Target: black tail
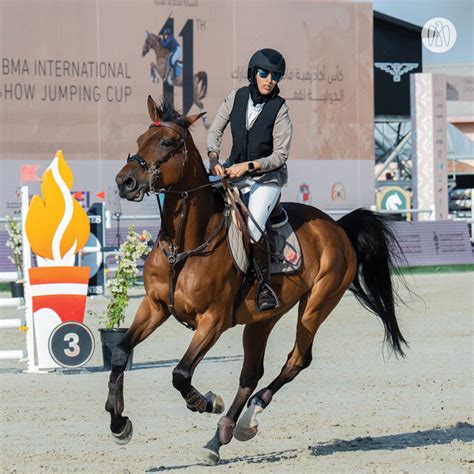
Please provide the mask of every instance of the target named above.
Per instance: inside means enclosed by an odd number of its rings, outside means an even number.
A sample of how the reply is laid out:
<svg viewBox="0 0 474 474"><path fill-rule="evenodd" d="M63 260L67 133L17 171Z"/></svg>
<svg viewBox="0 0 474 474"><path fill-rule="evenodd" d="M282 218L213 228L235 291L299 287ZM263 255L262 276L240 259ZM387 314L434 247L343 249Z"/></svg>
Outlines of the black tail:
<svg viewBox="0 0 474 474"><path fill-rule="evenodd" d="M395 313L395 294L393 288L390 270L394 268L392 255L390 251L395 249L399 255L403 255L398 243L389 225L390 218L366 209L358 209L343 217L338 222L347 234L356 252L358 264L358 270L350 288L359 302L366 308L380 318L384 326L386 340L394 351L402 356L405 356L402 345L409 346L402 335L398 325Z"/></svg>

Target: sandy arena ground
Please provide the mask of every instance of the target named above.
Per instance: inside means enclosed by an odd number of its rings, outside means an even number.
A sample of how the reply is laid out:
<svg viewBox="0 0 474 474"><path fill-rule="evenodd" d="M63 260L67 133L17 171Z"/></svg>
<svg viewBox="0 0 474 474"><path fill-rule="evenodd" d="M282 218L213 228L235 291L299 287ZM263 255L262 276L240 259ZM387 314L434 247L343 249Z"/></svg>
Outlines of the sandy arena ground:
<svg viewBox="0 0 474 474"><path fill-rule="evenodd" d="M316 336L313 364L280 392L260 418L260 432L253 440L243 443L234 440L221 450L221 464L213 468L201 465L201 448L214 432L219 416L191 413L171 383L171 372L190 341L192 333L172 319L135 350L135 369L125 376L125 412L134 423L134 439L123 448L113 442L108 431L109 418L104 409L108 374L101 369L101 350L98 346L85 374L65 374L27 375L19 371L25 363L2 362L0 366L1 402L1 459L1 472L100 472L121 473L167 471L186 472L353 472L474 472L473 379L473 341L472 337L474 273L450 273L406 277L419 298L410 297L404 290L401 294L409 306L398 309L402 329L411 346L406 360L385 357L382 351L382 329L376 318L360 307L352 296L346 295ZM226 333L196 371L194 383L204 393L211 389L230 403L236 390L242 358L240 326ZM292 311L278 324L270 338L262 387L277 375L294 341L296 311ZM23 334L15 330L1 330L0 341L1 348L14 349L21 345ZM85 321L99 341L98 324L88 315ZM89 309L96 310L104 306L104 300L89 302ZM133 298L130 310L130 320L140 299ZM14 316L15 310L3 310L2 317Z"/></svg>

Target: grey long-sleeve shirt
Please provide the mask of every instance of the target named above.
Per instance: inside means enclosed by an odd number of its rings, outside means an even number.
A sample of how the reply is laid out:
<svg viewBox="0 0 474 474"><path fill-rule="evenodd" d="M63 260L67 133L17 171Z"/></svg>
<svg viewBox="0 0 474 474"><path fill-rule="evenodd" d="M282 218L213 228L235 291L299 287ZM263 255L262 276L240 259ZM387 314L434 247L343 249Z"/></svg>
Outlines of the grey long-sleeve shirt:
<svg viewBox="0 0 474 474"><path fill-rule="evenodd" d="M276 117L273 129L273 151L271 155L257 159L261 166L260 172L265 173L253 177L260 182L275 182L282 186L286 184L288 176L287 171L286 162L288 158L293 129L291 121L288 112L288 107L285 102L281 107ZM230 120L230 115L232 111L237 90L232 90L232 92L225 98L216 115L208 133L208 151L214 151L219 153L224 131ZM248 113L246 128L250 129L258 115L253 114L252 121L248 123Z"/></svg>

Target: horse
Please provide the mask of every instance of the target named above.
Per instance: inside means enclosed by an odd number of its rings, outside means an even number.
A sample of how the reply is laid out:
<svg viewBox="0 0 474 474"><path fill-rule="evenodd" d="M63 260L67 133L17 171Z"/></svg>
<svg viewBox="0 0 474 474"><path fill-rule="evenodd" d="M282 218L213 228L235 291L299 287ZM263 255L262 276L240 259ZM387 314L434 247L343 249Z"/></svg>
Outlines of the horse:
<svg viewBox="0 0 474 474"><path fill-rule="evenodd" d="M156 63L151 62L150 71L151 77L153 82L158 82L157 74L164 82L168 75L170 67L169 59L171 52L159 44L158 35L146 31L145 41L142 50L142 58L152 49L155 53L156 57ZM193 103L196 104L200 111L204 112L204 105L202 101L206 96L208 80L206 71L200 71L194 74L193 89ZM183 87L183 76L179 75L172 80L173 85L179 87ZM203 114L202 118L205 128L209 130L209 123L205 114Z"/></svg>
<svg viewBox="0 0 474 474"><path fill-rule="evenodd" d="M200 154L193 141L189 128L202 114L184 117L165 104L158 107L149 95L147 105L152 124L137 140L138 149L117 174L116 181L120 196L130 201L141 201L145 193L165 192L161 228L156 244L144 263L144 279L146 294L137 311L133 323L113 352L106 409L110 414L112 435L118 443L127 443L132 435L132 424L128 417L122 416L124 408L123 387L125 367L131 350L165 322L171 316L195 331L192 340L183 357L172 372L172 384L181 393L190 411L222 414L224 407L222 398L209 391L204 395L192 384L193 372L223 332L238 324L243 326L243 346L244 356L237 393L229 409L219 420L216 431L204 448L207 464L217 464L220 458L219 449L234 438L247 441L258 433L258 413L268 409L274 395L311 364L313 341L318 330L349 288L363 305L380 318L385 330L385 339L396 354L403 356L406 343L397 322L391 272L393 261L390 251L395 239L385 218L370 210L358 209L336 221L317 208L299 203L282 203L300 242L303 257L301 269L295 274L272 276L272 285L278 295L280 306L272 310L257 313L255 304L256 284L251 287L246 297L240 301L235 299L244 277L234 266L226 240L226 209L222 196L213 190ZM263 373L263 361L268 338L276 323L298 303L298 313L295 342L278 376L267 386L255 391Z"/></svg>

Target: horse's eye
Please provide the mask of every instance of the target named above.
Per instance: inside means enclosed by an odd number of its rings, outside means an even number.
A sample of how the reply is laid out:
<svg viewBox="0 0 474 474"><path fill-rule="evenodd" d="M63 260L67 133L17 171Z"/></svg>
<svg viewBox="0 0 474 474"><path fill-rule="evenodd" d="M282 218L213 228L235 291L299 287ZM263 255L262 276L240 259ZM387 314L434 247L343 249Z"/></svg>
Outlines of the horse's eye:
<svg viewBox="0 0 474 474"><path fill-rule="evenodd" d="M175 143L171 140L166 140L166 139L161 142L161 146L167 148L172 147L174 144Z"/></svg>

